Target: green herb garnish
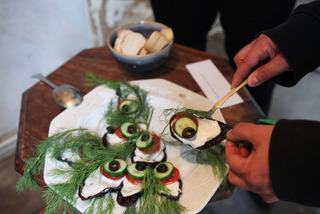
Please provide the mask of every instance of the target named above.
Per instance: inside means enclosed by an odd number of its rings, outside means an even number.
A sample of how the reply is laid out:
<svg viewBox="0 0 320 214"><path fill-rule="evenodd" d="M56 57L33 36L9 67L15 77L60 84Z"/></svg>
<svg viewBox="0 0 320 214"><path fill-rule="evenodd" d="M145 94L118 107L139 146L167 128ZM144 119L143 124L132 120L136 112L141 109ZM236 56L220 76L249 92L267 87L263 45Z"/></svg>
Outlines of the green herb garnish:
<svg viewBox="0 0 320 214"><path fill-rule="evenodd" d="M221 188L224 189L227 187L227 178L228 166L227 166L224 154L225 149L224 145L219 144L212 147L201 150L195 149L190 147L189 149L185 151L182 155L191 156L196 158L197 163L202 164L207 164L211 165L214 174L216 174L222 179Z"/></svg>
<svg viewBox="0 0 320 214"><path fill-rule="evenodd" d="M102 85L104 85L108 87L109 88L116 90L120 87L120 82L113 81L107 80L97 76L90 72L87 72L86 75L86 83L83 85L88 86L92 86L96 87Z"/></svg>

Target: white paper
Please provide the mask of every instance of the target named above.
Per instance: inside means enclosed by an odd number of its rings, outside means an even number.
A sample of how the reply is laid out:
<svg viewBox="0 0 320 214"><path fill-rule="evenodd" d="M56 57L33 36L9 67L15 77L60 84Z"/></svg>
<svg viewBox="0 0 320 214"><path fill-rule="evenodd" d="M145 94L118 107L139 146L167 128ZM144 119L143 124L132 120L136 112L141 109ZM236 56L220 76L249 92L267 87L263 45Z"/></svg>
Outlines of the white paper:
<svg viewBox="0 0 320 214"><path fill-rule="evenodd" d="M199 86L208 98L215 103L223 97L231 90L231 86L212 61L208 59L203 61L197 62L191 64L187 64L186 67ZM223 104L221 108L241 103L243 102L242 98L236 93Z"/></svg>

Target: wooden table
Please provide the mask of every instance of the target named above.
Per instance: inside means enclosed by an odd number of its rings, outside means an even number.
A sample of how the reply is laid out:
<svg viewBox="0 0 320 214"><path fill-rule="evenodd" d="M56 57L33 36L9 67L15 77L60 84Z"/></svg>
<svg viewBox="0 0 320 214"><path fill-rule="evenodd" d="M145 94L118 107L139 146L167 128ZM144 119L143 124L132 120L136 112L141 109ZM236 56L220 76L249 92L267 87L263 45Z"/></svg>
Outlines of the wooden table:
<svg viewBox="0 0 320 214"><path fill-rule="evenodd" d="M107 47L102 47L84 50L75 56L49 75L46 77L57 85L70 84L80 89L83 94L88 93L92 88L83 86L86 79L85 73L90 72L103 78L116 81L131 80L138 80L156 78L163 78L204 96L204 94L187 70L185 65L191 63L208 59L211 59L230 83L234 72L227 62L222 58L211 54L186 47L178 44L174 44L171 54L165 65L160 68L148 73L134 73L125 69L118 64L112 56ZM15 169L22 174L27 160L32 155L36 145L42 140L48 136L50 121L64 110L56 104L52 97L52 88L42 82L39 82L23 93L21 107L20 118L15 160ZM254 122L259 116L258 110L244 89L242 89L238 92L243 99L244 103L221 109L222 113L227 123L233 125L241 121L250 122ZM217 191L211 201L214 201L229 197L233 188L231 184L228 190L222 191ZM42 174L38 174L36 180L41 187L45 185Z"/></svg>

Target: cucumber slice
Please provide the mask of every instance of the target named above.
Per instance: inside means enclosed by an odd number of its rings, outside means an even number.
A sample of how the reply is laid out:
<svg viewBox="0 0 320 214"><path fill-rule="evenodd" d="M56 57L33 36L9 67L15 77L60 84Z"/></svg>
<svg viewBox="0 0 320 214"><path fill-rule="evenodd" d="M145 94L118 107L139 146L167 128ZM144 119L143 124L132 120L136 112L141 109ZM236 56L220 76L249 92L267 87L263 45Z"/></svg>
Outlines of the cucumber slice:
<svg viewBox="0 0 320 214"><path fill-rule="evenodd" d="M123 123L120 127L120 131L122 135L126 138L131 138L137 131L137 127L134 123L128 122Z"/></svg>
<svg viewBox="0 0 320 214"><path fill-rule="evenodd" d="M104 164L104 168L106 173L111 176L114 177L118 177L122 176L126 173L127 165L126 161L125 161L121 159L115 159L113 160L108 162Z"/></svg>
<svg viewBox="0 0 320 214"><path fill-rule="evenodd" d="M174 130L177 135L183 138L191 138L196 134L197 130L197 125L194 120L189 117L182 117L178 119L177 119L175 123L174 124Z"/></svg>
<svg viewBox="0 0 320 214"><path fill-rule="evenodd" d="M161 180L165 180L170 178L172 176L174 169L174 167L172 163L168 162L163 162L159 164L154 168L154 172L157 177Z"/></svg>
<svg viewBox="0 0 320 214"><path fill-rule="evenodd" d="M143 163L136 162L138 163L133 163L129 165L128 164L127 171L130 177L134 178L132 179L142 180L144 177L146 173L146 170L147 164L144 165L144 167L142 167L139 165Z"/></svg>
<svg viewBox="0 0 320 214"><path fill-rule="evenodd" d="M136 142L136 146L140 149L145 149L149 148L152 144L154 140L154 139L151 133L143 133L143 134L139 136Z"/></svg>
<svg viewBox="0 0 320 214"><path fill-rule="evenodd" d="M123 100L120 104L118 110L126 114L131 114L137 111L139 107L139 105L137 101L129 99L125 99L127 100Z"/></svg>

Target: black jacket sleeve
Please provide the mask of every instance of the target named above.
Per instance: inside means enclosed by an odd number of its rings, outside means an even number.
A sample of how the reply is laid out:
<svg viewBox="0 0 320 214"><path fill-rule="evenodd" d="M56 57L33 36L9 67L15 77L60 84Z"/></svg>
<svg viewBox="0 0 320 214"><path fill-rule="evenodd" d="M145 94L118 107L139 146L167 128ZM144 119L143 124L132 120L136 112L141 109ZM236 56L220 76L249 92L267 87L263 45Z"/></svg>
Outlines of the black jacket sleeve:
<svg viewBox="0 0 320 214"><path fill-rule="evenodd" d="M269 158L269 164L271 180L274 191L276 195L279 199L295 202L310 206L320 207L320 122L303 120L279 120L275 127L270 141Z"/></svg>
<svg viewBox="0 0 320 214"><path fill-rule="evenodd" d="M276 195L279 199L295 202L306 205L320 207L320 122L303 120L280 120L275 127L271 137L269 153L269 163L270 175L273 188ZM275 28L261 32L268 36L275 42L290 64L292 71L286 72L272 79L277 83L284 86L293 86L303 77L317 68L320 64L320 0L316 0L308 4L302 5L296 8L289 19L281 25Z"/></svg>
<svg viewBox="0 0 320 214"><path fill-rule="evenodd" d="M261 32L271 38L283 53L288 61L294 72L287 72L272 79L277 83L284 86L293 86L303 77L308 73L314 71L320 64L320 0L316 0L308 4L298 6L287 21L275 28Z"/></svg>

